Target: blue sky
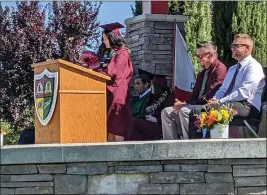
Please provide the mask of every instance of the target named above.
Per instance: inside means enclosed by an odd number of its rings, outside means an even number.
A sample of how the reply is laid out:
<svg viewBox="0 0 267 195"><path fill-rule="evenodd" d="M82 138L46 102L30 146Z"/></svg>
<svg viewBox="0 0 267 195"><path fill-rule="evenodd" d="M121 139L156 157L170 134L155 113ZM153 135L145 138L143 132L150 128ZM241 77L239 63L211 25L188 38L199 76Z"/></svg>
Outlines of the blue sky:
<svg viewBox="0 0 267 195"><path fill-rule="evenodd" d="M124 20L128 18L132 17L132 12L130 6L131 4L134 5L134 1L132 2L113 2L107 1L109 2L103 2L102 6L101 7L99 16L98 20L99 20L101 24L103 24L115 22L119 22L122 24L124 24ZM2 2L2 6L14 6L15 4L15 2Z"/></svg>
<svg viewBox="0 0 267 195"><path fill-rule="evenodd" d="M132 17L132 12L130 6L131 4L134 5L134 2L103 2L100 12L99 17L99 19L102 24L115 22L119 22L122 24L124 24L124 20L128 18Z"/></svg>
<svg viewBox="0 0 267 195"><path fill-rule="evenodd" d="M124 25L126 25L124 23L125 19L132 17L133 17L132 12L130 5L134 5L134 1L132 2L113 2L107 1L109 2L103 2L102 6L101 4L100 12L98 17L98 21L100 21L100 25L109 23L118 22ZM14 6L16 5L15 2L2 2L2 6ZM126 28L122 29L121 28L121 32L125 32ZM48 2L41 2L41 4L45 4Z"/></svg>

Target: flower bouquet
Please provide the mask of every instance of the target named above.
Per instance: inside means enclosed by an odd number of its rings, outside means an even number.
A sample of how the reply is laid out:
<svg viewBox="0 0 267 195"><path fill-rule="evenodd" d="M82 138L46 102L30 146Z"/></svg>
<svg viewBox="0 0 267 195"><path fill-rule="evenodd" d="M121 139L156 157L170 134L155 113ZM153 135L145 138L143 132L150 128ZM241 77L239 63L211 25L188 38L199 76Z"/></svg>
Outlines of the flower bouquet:
<svg viewBox="0 0 267 195"><path fill-rule="evenodd" d="M202 129L203 134L205 134L208 130L210 133L210 137L213 138L228 138L229 136L229 124L237 113L238 112L229 105L218 105L218 107L216 108L210 108L210 109L200 113L201 114L196 115L196 119L194 123L195 126Z"/></svg>
<svg viewBox="0 0 267 195"><path fill-rule="evenodd" d="M82 63L81 65L84 67L88 68L93 69L93 70L98 68L100 66L100 62L98 56L93 52L89 51L85 51L81 54L80 59L80 60Z"/></svg>

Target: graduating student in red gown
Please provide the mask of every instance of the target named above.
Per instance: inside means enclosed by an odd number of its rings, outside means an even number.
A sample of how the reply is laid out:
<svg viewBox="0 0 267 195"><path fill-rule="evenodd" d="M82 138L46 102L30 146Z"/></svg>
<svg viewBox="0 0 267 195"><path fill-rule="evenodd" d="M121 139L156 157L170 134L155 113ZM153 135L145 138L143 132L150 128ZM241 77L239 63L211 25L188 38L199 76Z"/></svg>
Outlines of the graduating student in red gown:
<svg viewBox="0 0 267 195"><path fill-rule="evenodd" d="M161 115L161 111L165 108L171 106L173 106L175 97L174 98L173 90L168 87L167 85L167 81L164 75L155 75L152 81L152 90L151 101L150 105L148 105L144 111L145 113L144 112L145 117L142 119L137 119L133 120L133 126L132 130L128 136L127 135L127 140L132 141L150 140L154 140L161 139L162 135Z"/></svg>
<svg viewBox="0 0 267 195"><path fill-rule="evenodd" d="M131 129L131 124L132 120L130 106L130 101L129 97L128 92L129 83L132 77L133 73L132 61L131 61L129 49L125 46L124 41L120 34L119 28L123 27L121 24L117 23L110 24L101 26L104 30L102 37L102 45L101 45L98 53L101 61L101 63L97 70L98 71L104 73L112 78L111 82L107 82L107 115L108 119L107 124L107 129L109 134L108 141L123 141L126 131Z"/></svg>

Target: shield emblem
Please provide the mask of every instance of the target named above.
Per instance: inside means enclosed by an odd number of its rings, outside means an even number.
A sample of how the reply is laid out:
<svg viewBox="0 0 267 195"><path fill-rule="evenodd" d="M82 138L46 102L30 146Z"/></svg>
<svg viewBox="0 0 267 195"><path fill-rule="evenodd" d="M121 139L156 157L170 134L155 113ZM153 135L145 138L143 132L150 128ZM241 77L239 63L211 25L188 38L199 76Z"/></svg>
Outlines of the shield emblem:
<svg viewBox="0 0 267 195"><path fill-rule="evenodd" d="M42 74L34 75L34 96L36 113L38 118L40 122L43 126L47 125L51 119L53 115L56 103L57 98L58 84L58 72L51 72L46 69L41 73Z"/></svg>

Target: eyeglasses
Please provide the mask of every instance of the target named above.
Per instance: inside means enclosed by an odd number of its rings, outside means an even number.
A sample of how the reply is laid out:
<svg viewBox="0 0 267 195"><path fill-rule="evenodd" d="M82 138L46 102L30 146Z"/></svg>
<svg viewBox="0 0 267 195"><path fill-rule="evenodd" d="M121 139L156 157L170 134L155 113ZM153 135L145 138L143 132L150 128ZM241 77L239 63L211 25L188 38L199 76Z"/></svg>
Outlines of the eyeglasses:
<svg viewBox="0 0 267 195"><path fill-rule="evenodd" d="M246 44L232 44L231 43L230 48L238 48L246 46L244 47L250 47L250 45Z"/></svg>
<svg viewBox="0 0 267 195"><path fill-rule="evenodd" d="M195 56L199 59L201 59L206 55L210 54L210 52L206 52L208 53L199 54Z"/></svg>

